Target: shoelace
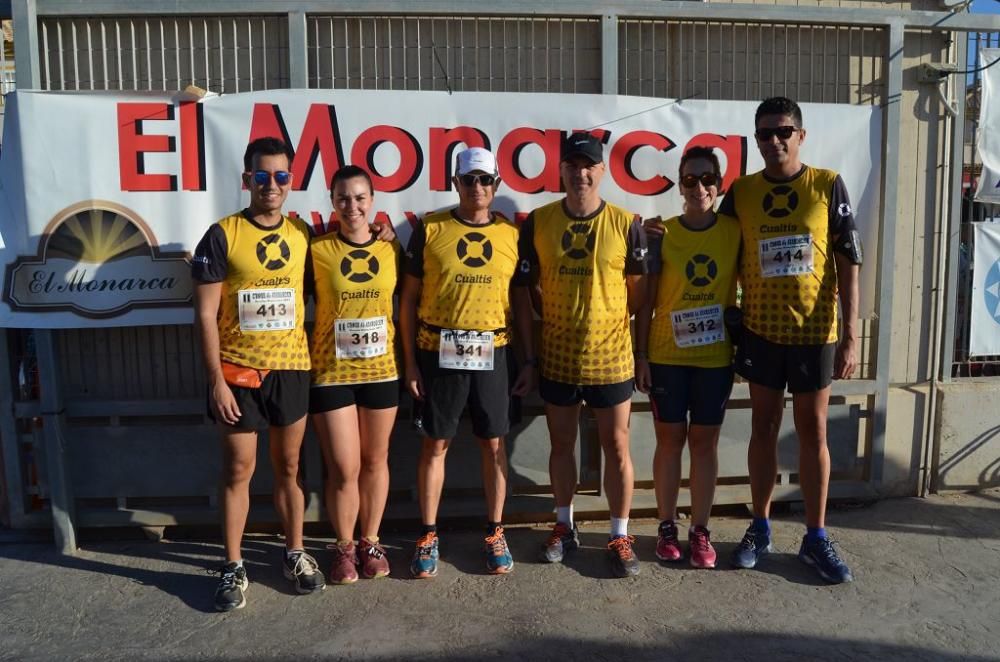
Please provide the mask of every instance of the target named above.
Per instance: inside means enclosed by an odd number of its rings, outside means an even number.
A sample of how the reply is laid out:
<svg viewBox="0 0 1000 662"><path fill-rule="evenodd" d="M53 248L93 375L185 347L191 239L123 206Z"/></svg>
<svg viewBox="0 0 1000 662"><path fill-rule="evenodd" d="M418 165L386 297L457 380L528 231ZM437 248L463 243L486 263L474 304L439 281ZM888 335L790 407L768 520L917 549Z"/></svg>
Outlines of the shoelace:
<svg viewBox="0 0 1000 662"><path fill-rule="evenodd" d="M318 568L318 564L315 559L305 552L300 552L292 557L296 557L292 572L296 576L301 575L310 576L314 574Z"/></svg>
<svg viewBox="0 0 1000 662"><path fill-rule="evenodd" d="M691 547L699 551L707 551L710 547L709 537L708 533L698 532L692 532L689 536L689 543Z"/></svg>
<svg viewBox="0 0 1000 662"><path fill-rule="evenodd" d="M756 550L756 538L754 533L748 530L745 534L740 544L740 548L745 548L751 551Z"/></svg>
<svg viewBox="0 0 1000 662"><path fill-rule="evenodd" d="M219 590L227 590L236 586L237 582L236 573L235 569L231 569L226 566L224 566L215 571L209 570L206 571L207 574L221 573Z"/></svg>
<svg viewBox="0 0 1000 662"><path fill-rule="evenodd" d="M820 538L815 544L818 546L820 554L827 563L837 566L843 565L843 561L842 561L834 548L833 541L825 538Z"/></svg>
<svg viewBox="0 0 1000 662"><path fill-rule="evenodd" d="M506 554L506 542L504 536L504 529L498 526L495 530L494 534L486 537L485 541L490 547L491 553L495 556L500 556Z"/></svg>
<svg viewBox="0 0 1000 662"><path fill-rule="evenodd" d="M608 544L608 548L616 552L621 560L630 560L633 556L633 552L632 545L635 539L634 536L628 535L610 540Z"/></svg>
<svg viewBox="0 0 1000 662"><path fill-rule="evenodd" d="M572 531L565 523L559 522L555 526L547 541L546 546L550 546L562 541L562 538L570 536Z"/></svg>
<svg viewBox="0 0 1000 662"><path fill-rule="evenodd" d="M661 537L671 540L676 540L678 535L677 533L677 529L675 525L669 526L663 526L659 527L658 532Z"/></svg>
<svg viewBox="0 0 1000 662"><path fill-rule="evenodd" d="M429 558L431 555L433 546L433 542L437 535L432 533L423 536L416 542L417 550L417 555L423 558Z"/></svg>

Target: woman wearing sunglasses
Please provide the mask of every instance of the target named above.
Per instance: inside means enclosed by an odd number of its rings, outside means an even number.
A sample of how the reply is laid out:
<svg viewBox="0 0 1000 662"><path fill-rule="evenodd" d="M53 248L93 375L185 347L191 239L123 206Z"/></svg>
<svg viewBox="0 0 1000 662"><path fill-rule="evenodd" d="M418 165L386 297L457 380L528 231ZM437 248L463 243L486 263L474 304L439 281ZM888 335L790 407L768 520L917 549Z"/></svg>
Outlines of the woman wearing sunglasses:
<svg viewBox="0 0 1000 662"><path fill-rule="evenodd" d="M368 579L389 575L389 565L378 535L389 489L388 448L399 399L396 355L394 349L393 301L400 255L398 242L379 240L369 223L374 197L371 177L357 166L345 166L332 175L331 196L338 223L336 230L313 239L310 245L316 299L315 324L311 339L312 377L309 406L326 465L325 504L338 541L332 546L333 558L329 581L345 585L357 581L359 573ZM360 526L360 542L354 544L355 525Z"/></svg>
<svg viewBox="0 0 1000 662"><path fill-rule="evenodd" d="M654 219L659 228L650 228L650 293L636 317L636 386L641 392L650 394L657 444L654 456L654 482L660 523L656 554L661 561L678 561L684 558L675 521L684 445L689 444L690 462L691 526L688 533L690 564L698 568L715 568L716 556L707 526L713 501L718 468L717 446L726 406L733 385L732 345L723 325L724 308L735 303L740 230L736 220L714 213L722 179L718 158L710 148L692 147L681 157L679 190L684 202L682 215L664 221Z"/></svg>

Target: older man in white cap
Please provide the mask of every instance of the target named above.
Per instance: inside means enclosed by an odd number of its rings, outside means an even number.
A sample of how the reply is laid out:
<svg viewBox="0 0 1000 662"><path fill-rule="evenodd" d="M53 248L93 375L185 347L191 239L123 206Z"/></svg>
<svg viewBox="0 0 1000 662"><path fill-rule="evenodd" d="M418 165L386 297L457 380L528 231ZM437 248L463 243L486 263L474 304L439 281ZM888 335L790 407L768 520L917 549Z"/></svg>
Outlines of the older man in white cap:
<svg viewBox="0 0 1000 662"><path fill-rule="evenodd" d="M423 445L418 467L418 491L423 527L411 564L411 575L421 579L437 574L439 553L436 521L445 475L445 457L466 405L469 409L473 433L480 445L487 512L487 533L484 545L487 571L504 575L514 567L503 531L502 516L506 490L507 462L503 439L509 428L508 348L511 336L510 282L518 263L518 230L512 222L490 208L500 183L495 157L489 150L476 147L458 153L453 181L459 193L458 207L428 215L417 225L409 242L400 305L400 332L405 358L405 382L411 395L422 402ZM528 390L530 371L523 371L511 392L522 395Z"/></svg>

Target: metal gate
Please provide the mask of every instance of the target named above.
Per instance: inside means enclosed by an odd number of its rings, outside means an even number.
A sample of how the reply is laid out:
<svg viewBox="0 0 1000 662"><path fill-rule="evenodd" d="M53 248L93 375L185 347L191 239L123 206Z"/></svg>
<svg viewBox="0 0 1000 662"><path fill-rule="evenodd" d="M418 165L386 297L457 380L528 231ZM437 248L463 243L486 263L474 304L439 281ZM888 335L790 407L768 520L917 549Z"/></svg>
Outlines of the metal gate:
<svg viewBox="0 0 1000 662"><path fill-rule="evenodd" d="M830 439L836 439L831 496L868 497L876 494L882 474L886 421L899 160L904 48L946 55L952 30L973 30L972 18L935 12L657 2L608 7L595 1L553 6L549 16L539 16L535 4L516 2L492 8L490 17L475 16L464 3L427 2L413 15L402 2L378 3L383 13L342 1L296 3L297 9L282 15L252 0L238 10L219 0L203 0L197 16L176 14L176 3L93 2L88 16L80 16L78 5L52 0L13 1L19 86L49 89L175 90L190 84L225 93L287 87L597 93L731 100L786 94L803 101L880 106L884 122L882 216L879 252L867 268L878 269L876 315L862 323L861 365L853 380L836 383L830 413ZM26 332L12 329L0 335L0 405L16 412L0 426L11 519L14 526L39 526L54 521L60 546L71 550L75 525L164 524L215 521L216 433L204 418L204 381L194 332L187 326ZM537 495L547 493L547 437L538 401L531 401L511 437L512 512L540 518L551 506ZM749 428L748 390L737 384L721 442L719 503L749 502L744 450ZM412 476L418 447L401 414L392 449L393 481L388 517L415 515ZM651 508L652 425L647 404L636 399L632 442L637 476L636 511ZM589 418L581 419L581 512L605 512L600 492L600 455ZM478 513L478 482L451 471L441 516ZM795 462L797 446L790 422L781 431L778 500L799 500ZM311 442L306 451L307 520L320 520L321 464L318 451ZM273 520L268 472L258 472L252 485L255 518ZM452 462L476 466L475 450L454 445Z"/></svg>

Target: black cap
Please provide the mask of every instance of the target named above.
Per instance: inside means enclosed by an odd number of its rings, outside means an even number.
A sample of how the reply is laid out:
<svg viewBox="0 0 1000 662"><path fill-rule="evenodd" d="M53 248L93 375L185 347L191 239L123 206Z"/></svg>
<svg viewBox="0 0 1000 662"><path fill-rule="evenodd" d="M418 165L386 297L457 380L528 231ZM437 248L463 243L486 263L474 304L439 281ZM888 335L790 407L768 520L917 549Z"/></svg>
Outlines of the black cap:
<svg viewBox="0 0 1000 662"><path fill-rule="evenodd" d="M597 138L588 133L573 133L564 140L561 147L561 156L560 160L564 161L578 155L586 158L593 163L598 163L603 161L603 143Z"/></svg>

